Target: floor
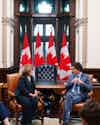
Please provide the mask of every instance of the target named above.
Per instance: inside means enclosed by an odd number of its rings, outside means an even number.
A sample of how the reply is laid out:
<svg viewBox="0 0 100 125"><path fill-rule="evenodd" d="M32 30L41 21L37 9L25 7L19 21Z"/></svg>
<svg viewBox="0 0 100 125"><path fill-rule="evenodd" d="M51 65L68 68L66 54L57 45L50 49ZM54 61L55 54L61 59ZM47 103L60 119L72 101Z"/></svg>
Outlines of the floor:
<svg viewBox="0 0 100 125"><path fill-rule="evenodd" d="M42 125L60 125L59 122L60 121L56 118L51 118L45 117L44 120L44 124ZM73 119L72 118L71 123L70 125L82 125L81 120L79 119ZM33 120L32 123L32 125L41 125L41 120ZM11 119L10 121L10 125L15 125L15 119ZM20 125L20 123L18 124Z"/></svg>

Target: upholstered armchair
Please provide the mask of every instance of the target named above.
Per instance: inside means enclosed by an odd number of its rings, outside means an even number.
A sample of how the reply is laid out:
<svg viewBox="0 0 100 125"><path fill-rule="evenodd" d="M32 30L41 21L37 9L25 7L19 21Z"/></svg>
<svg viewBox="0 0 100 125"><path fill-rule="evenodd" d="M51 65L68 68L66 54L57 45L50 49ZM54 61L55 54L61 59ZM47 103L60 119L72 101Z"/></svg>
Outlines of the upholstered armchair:
<svg viewBox="0 0 100 125"><path fill-rule="evenodd" d="M11 74L7 74L7 78L8 90L8 106L9 108L11 113L11 117L15 117L16 119L15 123L16 121L16 125L18 125L19 115L20 117L19 113L20 114L22 110L22 106L19 104L17 102L15 98L15 94L14 93L18 82L19 76L19 74L18 73L15 73Z"/></svg>

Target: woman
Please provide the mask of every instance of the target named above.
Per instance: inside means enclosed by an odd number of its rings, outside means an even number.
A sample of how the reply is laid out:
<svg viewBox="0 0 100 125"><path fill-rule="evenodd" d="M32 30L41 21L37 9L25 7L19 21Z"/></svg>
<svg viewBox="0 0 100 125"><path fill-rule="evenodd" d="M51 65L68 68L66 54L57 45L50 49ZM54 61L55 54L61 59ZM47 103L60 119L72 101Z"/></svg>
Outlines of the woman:
<svg viewBox="0 0 100 125"><path fill-rule="evenodd" d="M8 109L7 109L2 101L0 101L0 120L3 124L4 125L10 125L8 118L9 117L9 113Z"/></svg>
<svg viewBox="0 0 100 125"><path fill-rule="evenodd" d="M21 75L19 79L17 87L15 93L16 98L17 102L23 106L22 117L21 124L24 125L31 125L32 123L32 116L33 118L35 111L36 113L37 107L37 96L38 94L35 88L34 80L32 76L32 66L33 65L28 64L24 65Z"/></svg>

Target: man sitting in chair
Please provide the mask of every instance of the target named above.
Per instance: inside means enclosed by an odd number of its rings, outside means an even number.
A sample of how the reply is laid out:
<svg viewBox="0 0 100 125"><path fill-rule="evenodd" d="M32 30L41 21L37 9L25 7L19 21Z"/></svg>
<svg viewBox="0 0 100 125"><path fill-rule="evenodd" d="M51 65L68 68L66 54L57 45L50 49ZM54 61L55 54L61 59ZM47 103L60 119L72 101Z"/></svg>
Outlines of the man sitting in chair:
<svg viewBox="0 0 100 125"><path fill-rule="evenodd" d="M89 98L88 93L89 92L92 90L92 86L89 80L89 79L88 75L87 75L82 72L83 70L82 65L79 63L77 62L73 64L72 67L72 73L71 75L65 84L66 89L67 91L65 96L64 105L63 120L63 125L69 125L70 121L70 114L72 110L72 105L75 104L79 103L88 99Z"/></svg>

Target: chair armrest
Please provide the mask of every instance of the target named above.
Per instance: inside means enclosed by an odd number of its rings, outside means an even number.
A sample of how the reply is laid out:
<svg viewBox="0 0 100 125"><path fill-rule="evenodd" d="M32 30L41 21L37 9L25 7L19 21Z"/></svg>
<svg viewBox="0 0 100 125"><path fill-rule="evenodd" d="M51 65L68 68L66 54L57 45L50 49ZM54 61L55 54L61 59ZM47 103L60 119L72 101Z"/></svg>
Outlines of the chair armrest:
<svg viewBox="0 0 100 125"><path fill-rule="evenodd" d="M91 90L88 94L88 96L91 98L89 99L94 99L94 92L92 91Z"/></svg>
<svg viewBox="0 0 100 125"><path fill-rule="evenodd" d="M8 96L13 97L15 96L14 92L13 92L9 90L8 91Z"/></svg>
<svg viewBox="0 0 100 125"><path fill-rule="evenodd" d="M38 101L37 106L39 111L42 111L44 106L43 97L44 96L39 95L38 97Z"/></svg>
<svg viewBox="0 0 100 125"><path fill-rule="evenodd" d="M8 92L8 99L9 101L17 99L15 97L15 96L14 92L10 91L9 89Z"/></svg>

